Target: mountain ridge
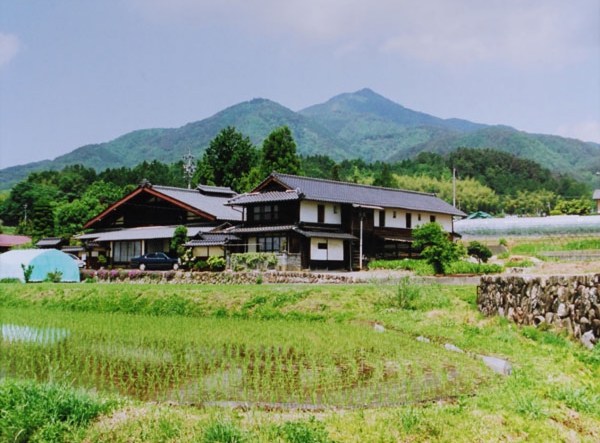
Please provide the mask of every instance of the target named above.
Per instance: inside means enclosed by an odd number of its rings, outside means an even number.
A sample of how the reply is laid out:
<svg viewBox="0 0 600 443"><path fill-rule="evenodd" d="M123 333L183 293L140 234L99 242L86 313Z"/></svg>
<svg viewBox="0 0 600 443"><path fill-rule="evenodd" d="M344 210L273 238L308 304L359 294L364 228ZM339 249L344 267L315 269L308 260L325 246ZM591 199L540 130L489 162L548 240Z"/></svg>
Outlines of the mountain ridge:
<svg viewBox="0 0 600 443"><path fill-rule="evenodd" d="M199 159L212 140L224 127L233 126L259 147L272 130L287 124L292 131L300 156L326 154L336 161L361 157L366 162L403 160L424 151L447 153L459 147L488 148L497 149L539 162L560 173L579 174L591 179L600 168L600 145L551 135L531 134L503 125L487 125L458 118L443 119L426 113L412 110L392 101L368 88L364 88L356 92L339 94L322 103L310 106L296 112L274 101L264 98L256 98L230 106L205 119L188 123L178 128L152 128L133 131L107 142L84 145L54 159L14 166L0 170L0 189L8 189L32 172L49 169L61 169L65 166L78 163L99 170L124 166L132 167L144 161L157 160L166 163L178 162L189 150Z"/></svg>

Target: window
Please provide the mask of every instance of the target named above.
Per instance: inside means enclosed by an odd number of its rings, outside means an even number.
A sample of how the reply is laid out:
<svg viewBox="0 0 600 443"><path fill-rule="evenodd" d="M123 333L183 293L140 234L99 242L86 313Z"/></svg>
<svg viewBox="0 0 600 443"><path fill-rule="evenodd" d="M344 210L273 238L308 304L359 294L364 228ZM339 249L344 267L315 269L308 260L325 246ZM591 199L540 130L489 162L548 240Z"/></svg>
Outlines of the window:
<svg viewBox="0 0 600 443"><path fill-rule="evenodd" d="M275 204L267 204L269 205L255 206L253 208L253 220L256 222L265 221L269 222L271 221L275 221L279 220L279 206Z"/></svg>
<svg viewBox="0 0 600 443"><path fill-rule="evenodd" d="M379 213L379 226L381 227L385 227L385 210L380 210Z"/></svg>
<svg viewBox="0 0 600 443"><path fill-rule="evenodd" d="M434 215L430 215L430 222L435 222L436 220L436 216Z"/></svg>
<svg viewBox="0 0 600 443"><path fill-rule="evenodd" d="M418 221L421 221L421 214L418 214Z"/></svg>
<svg viewBox="0 0 600 443"><path fill-rule="evenodd" d="M334 205L333 208L333 212L334 214L338 214L338 210L339 210L337 205Z"/></svg>
<svg viewBox="0 0 600 443"><path fill-rule="evenodd" d="M257 252L278 252L282 251L285 247L286 243L286 237L284 236L272 235L274 236L265 236L257 238Z"/></svg>
<svg viewBox="0 0 600 443"><path fill-rule="evenodd" d="M328 248L328 247L327 243L318 243L317 247L319 248L317 249L323 250L327 250Z"/></svg>
<svg viewBox="0 0 600 443"><path fill-rule="evenodd" d="M397 216L397 212L395 211L393 211L393 216L392 214L394 220L395 219L396 219Z"/></svg>
<svg viewBox="0 0 600 443"><path fill-rule="evenodd" d="M406 213L406 228L412 228L412 214L410 213Z"/></svg>
<svg viewBox="0 0 600 443"><path fill-rule="evenodd" d="M325 206L323 205L318 205L317 209L318 211L318 223L324 223L325 221Z"/></svg>
<svg viewBox="0 0 600 443"><path fill-rule="evenodd" d="M113 258L114 262L119 263L127 262L131 258L136 256L141 255L141 242L137 241L134 242L130 241L124 241L120 242L113 242Z"/></svg>

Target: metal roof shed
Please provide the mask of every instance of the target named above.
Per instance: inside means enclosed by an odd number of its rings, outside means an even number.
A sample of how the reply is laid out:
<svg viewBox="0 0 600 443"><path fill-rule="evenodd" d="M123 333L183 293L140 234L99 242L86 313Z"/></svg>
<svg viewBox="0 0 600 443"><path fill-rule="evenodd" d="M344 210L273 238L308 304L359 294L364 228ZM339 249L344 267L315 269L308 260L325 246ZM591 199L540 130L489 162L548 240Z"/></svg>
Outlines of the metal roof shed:
<svg viewBox="0 0 600 443"><path fill-rule="evenodd" d="M33 270L29 282L40 282L46 280L48 273L53 273L59 271L62 273L61 282L80 282L80 277L79 270L76 262L68 255L58 250L52 249L28 249L26 250L15 250L9 251L0 255L0 279L9 278L16 278L25 282L24 274L22 266L32 266Z"/></svg>

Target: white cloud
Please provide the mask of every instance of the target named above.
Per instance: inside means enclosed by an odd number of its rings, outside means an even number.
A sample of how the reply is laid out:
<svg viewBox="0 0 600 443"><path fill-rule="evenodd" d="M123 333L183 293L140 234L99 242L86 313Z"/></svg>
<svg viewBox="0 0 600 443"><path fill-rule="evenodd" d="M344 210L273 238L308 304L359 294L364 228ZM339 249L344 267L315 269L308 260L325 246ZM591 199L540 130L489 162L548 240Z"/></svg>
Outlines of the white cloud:
<svg viewBox="0 0 600 443"><path fill-rule="evenodd" d="M600 121L588 119L587 120L568 125L562 125L557 129L557 134L566 137L578 139L583 141L600 143Z"/></svg>
<svg viewBox="0 0 600 443"><path fill-rule="evenodd" d="M481 61L506 62L519 65L546 64L564 65L598 52L600 43L600 3L596 0L527 0L429 0L425 1L403 0L233 0L208 1L186 0L130 0L140 12L155 22L175 22L199 25L214 24L233 27L243 32L291 37L302 43L330 45L341 48L337 54L347 52L349 48L369 45L372 51L377 50L389 55L399 54L431 62L458 64Z"/></svg>
<svg viewBox="0 0 600 443"><path fill-rule="evenodd" d="M1 33L0 31L0 67L8 63L12 59L16 56L20 49L21 45L19 40L16 35Z"/></svg>

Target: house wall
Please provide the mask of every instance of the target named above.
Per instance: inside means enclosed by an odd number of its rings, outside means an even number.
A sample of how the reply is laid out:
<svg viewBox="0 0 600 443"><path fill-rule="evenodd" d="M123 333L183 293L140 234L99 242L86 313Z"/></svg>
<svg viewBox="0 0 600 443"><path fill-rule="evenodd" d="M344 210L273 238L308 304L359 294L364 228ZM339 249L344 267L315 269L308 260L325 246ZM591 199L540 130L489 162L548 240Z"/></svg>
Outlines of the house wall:
<svg viewBox="0 0 600 443"><path fill-rule="evenodd" d="M337 239L311 238L310 247L310 257L311 261L344 261L344 253L343 240ZM319 246L324 244L328 246L324 249L319 248Z"/></svg>
<svg viewBox="0 0 600 443"><path fill-rule="evenodd" d="M409 212L412 214L412 224L411 228L427 223L431 221L431 216L435 216L435 221L440 224L445 231L452 232L452 216L441 214L433 214L425 212L417 212L395 209L385 208L385 227L396 228L407 228L406 223L406 213ZM374 227L380 227L380 210L374 210ZM396 216L394 218L394 212Z"/></svg>
<svg viewBox="0 0 600 443"><path fill-rule="evenodd" d="M203 246L201 247L194 247L192 253L193 251L193 256L198 257L204 257L217 256L224 257L224 250L222 246L215 246L209 247Z"/></svg>
<svg viewBox="0 0 600 443"><path fill-rule="evenodd" d="M321 203L325 208L324 216L325 214L324 224L341 224L341 205L339 204L310 201L302 201L300 207L300 221L310 223L318 223L318 207Z"/></svg>

